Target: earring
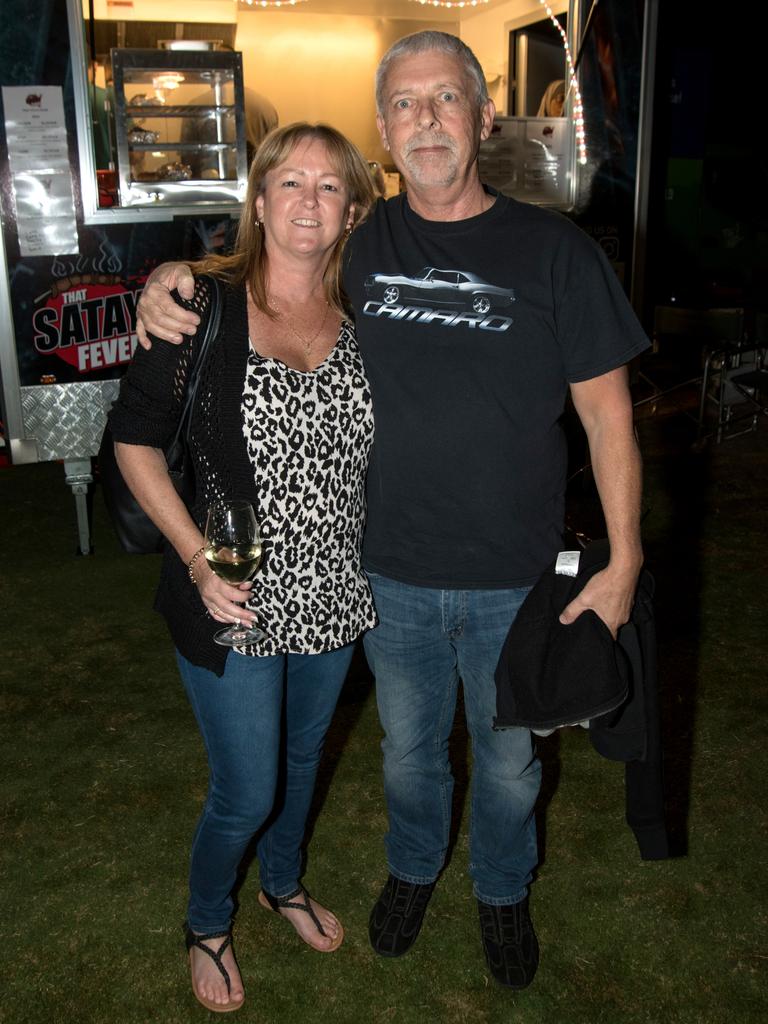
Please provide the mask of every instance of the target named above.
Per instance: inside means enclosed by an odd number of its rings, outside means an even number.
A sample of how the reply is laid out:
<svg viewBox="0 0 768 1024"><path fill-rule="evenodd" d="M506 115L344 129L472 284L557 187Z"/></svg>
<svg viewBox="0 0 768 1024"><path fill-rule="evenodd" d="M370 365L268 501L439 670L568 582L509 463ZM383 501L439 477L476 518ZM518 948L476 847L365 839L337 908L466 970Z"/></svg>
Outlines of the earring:
<svg viewBox="0 0 768 1024"><path fill-rule="evenodd" d="M263 231L263 221L258 219L255 221L255 225L259 231Z"/></svg>

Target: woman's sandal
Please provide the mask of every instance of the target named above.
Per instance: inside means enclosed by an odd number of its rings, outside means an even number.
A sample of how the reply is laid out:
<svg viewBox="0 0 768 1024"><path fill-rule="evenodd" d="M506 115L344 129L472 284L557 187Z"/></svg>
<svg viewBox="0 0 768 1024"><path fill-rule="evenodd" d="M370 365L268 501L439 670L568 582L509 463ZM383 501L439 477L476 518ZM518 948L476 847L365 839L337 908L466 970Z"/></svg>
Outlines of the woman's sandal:
<svg viewBox="0 0 768 1024"><path fill-rule="evenodd" d="M195 934L186 922L183 926L185 933L185 943L187 951L190 955L190 966L191 964L191 950L193 946L203 951L212 959L225 981L228 993L231 992L231 980L229 974L222 961L222 955L232 943L231 931L223 931L215 933ZM205 998L197 990L193 976L192 981L193 993L198 1001L208 1010L222 1013L237 1010L243 1005L244 999L233 1003L216 1003ZM217 939L225 939L215 951L203 943Z"/></svg>
<svg viewBox="0 0 768 1024"><path fill-rule="evenodd" d="M318 931L324 937L329 938L311 905L309 894L303 886L299 886L294 892L284 897L275 897L262 889L258 895L259 902L262 906L279 914L282 909L295 909L303 911L309 915ZM305 939L310 947L320 952L332 952L338 949L344 939L344 931L341 923L337 921L338 927L338 933L330 946L326 947L319 947ZM302 897L303 902L296 902L296 897Z"/></svg>

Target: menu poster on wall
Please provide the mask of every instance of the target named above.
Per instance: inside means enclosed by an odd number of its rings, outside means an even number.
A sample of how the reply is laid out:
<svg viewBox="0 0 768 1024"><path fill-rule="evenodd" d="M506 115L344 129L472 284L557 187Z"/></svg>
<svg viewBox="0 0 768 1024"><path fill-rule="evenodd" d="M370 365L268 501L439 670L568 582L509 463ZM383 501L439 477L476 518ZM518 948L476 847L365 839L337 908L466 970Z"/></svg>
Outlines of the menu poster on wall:
<svg viewBox="0 0 768 1024"><path fill-rule="evenodd" d="M22 256L74 254L79 252L71 172L69 165L65 119L61 86L31 86L2 87L5 116L5 132L16 210L20 251Z"/></svg>
<svg viewBox="0 0 768 1024"><path fill-rule="evenodd" d="M136 345L136 307L146 278L160 262L175 260L188 263L230 248L237 225L228 215L210 214L203 216L179 216L165 223L161 232L156 223L113 223L78 226L80 254L36 257L10 257L9 273L19 378L22 387L102 381L122 376Z"/></svg>

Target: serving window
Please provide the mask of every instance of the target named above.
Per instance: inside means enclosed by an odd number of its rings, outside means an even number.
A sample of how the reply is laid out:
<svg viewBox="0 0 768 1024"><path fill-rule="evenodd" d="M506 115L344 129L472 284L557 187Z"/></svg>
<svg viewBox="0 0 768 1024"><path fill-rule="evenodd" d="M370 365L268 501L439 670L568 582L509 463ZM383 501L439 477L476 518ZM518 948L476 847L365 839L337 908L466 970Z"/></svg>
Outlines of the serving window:
<svg viewBox="0 0 768 1024"><path fill-rule="evenodd" d="M70 33L84 223L168 219L198 206L211 213L228 211L236 217L246 190L247 162L242 56L233 50L234 24L145 21L119 22L90 18L95 5L67 0Z"/></svg>
<svg viewBox="0 0 768 1024"><path fill-rule="evenodd" d="M526 0L508 0L494 9L428 8L407 23L397 17L398 3L377 5L374 16L367 0L276 8L225 0L133 0L129 6L101 0L68 0L77 114L83 214L86 224L118 220L166 219L201 203L212 212L237 212L245 188L239 120L245 120L245 148L251 152L269 128L279 123L302 120L330 122L357 144L366 158L392 176L384 180L387 195L398 191L399 179L376 131L373 80L378 59L403 32L435 28L462 36L478 55L500 114L492 136L480 149L481 175L489 183L520 199L571 209L585 159L579 139L583 118L566 57L566 41L576 55L581 0L551 0L545 8ZM218 60L237 57L235 46L246 56L246 68L225 73ZM149 63L142 65L138 55L150 52Z"/></svg>

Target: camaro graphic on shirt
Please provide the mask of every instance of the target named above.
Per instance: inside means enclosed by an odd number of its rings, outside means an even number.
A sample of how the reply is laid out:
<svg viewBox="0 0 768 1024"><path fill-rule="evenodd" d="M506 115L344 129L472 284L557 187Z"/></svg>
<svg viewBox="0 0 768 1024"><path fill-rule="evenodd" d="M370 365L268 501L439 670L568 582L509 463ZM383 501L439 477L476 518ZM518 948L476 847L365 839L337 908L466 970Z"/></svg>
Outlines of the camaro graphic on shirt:
<svg viewBox="0 0 768 1024"><path fill-rule="evenodd" d="M470 272L425 267L414 276L378 273L369 275L364 282L365 292L369 298L364 307L365 315L422 323L439 323L447 327L465 326L496 331L506 331L513 322L511 317L502 315L515 301L514 290L492 285Z"/></svg>

